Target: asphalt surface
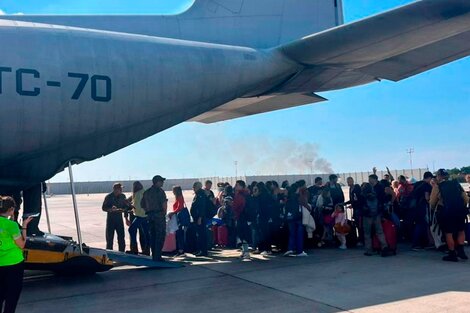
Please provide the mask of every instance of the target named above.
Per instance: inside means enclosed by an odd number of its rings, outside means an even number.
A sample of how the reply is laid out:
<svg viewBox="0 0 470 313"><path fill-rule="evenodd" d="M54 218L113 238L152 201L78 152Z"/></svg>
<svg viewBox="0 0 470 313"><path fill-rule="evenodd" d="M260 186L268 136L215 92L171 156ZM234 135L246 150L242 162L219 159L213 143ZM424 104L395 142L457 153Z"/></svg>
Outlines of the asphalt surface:
<svg viewBox="0 0 470 313"><path fill-rule="evenodd" d="M398 256L386 258L363 256L361 248L344 251L334 249L312 250L306 258L274 256L267 258L257 256L251 261L245 262L237 258L238 251L214 252L210 258L197 259L190 256L179 260L187 263L184 268L149 270L141 268L123 267L90 277L58 277L44 273L28 272L18 311L27 313L40 312L161 312L165 313L182 312L342 312L421 312L425 313L442 312L470 312L470 262L446 263L441 261L442 254L435 251L412 252L407 246L401 246ZM86 242L97 247L104 247L104 215L100 210L102 195L79 196L82 228ZM65 235L74 235L74 221L68 197L54 197L48 200L54 233Z"/></svg>

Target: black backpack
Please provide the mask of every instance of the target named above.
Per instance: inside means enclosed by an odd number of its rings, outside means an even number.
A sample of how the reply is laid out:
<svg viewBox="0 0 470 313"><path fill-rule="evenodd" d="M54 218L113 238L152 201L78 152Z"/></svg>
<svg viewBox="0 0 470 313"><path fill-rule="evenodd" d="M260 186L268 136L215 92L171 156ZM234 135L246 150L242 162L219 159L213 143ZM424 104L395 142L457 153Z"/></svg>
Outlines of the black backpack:
<svg viewBox="0 0 470 313"><path fill-rule="evenodd" d="M459 217L464 217L467 215L467 211L465 202L462 196L463 188L457 181L453 180L451 181L444 181L439 184L439 189L443 204L443 210L444 214L448 216Z"/></svg>
<svg viewBox="0 0 470 313"><path fill-rule="evenodd" d="M215 204L213 202L211 198L206 195L205 196L205 210L206 216L204 216L208 219L212 219L217 213L217 208Z"/></svg>

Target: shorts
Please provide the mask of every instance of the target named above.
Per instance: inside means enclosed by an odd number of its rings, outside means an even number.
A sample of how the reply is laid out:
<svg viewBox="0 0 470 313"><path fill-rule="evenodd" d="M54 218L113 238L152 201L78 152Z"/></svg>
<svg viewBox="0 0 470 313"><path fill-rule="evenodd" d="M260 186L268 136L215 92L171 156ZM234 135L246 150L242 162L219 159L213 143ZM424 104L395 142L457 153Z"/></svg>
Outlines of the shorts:
<svg viewBox="0 0 470 313"><path fill-rule="evenodd" d="M440 220L440 226L443 233L448 234L452 233L454 234L460 232L465 231L466 227L466 222L465 217L443 216L442 216Z"/></svg>

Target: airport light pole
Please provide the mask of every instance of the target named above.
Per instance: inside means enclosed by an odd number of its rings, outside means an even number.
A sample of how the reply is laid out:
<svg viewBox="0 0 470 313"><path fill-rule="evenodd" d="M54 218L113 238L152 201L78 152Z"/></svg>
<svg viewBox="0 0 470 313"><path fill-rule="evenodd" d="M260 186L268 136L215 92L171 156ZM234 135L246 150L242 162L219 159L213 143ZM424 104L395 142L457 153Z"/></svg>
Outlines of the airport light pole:
<svg viewBox="0 0 470 313"><path fill-rule="evenodd" d="M313 174L314 168L313 164L314 160L312 159L306 161L309 163L310 167L310 181L312 187L314 184Z"/></svg>
<svg viewBox="0 0 470 313"><path fill-rule="evenodd" d="M410 163L411 177L413 174L413 161L412 156L414 152L415 154L415 149L413 148L409 148L411 149L406 150L406 154L407 152L410 156Z"/></svg>
<svg viewBox="0 0 470 313"><path fill-rule="evenodd" d="M234 161L235 169L235 177L237 180L238 176L238 161Z"/></svg>

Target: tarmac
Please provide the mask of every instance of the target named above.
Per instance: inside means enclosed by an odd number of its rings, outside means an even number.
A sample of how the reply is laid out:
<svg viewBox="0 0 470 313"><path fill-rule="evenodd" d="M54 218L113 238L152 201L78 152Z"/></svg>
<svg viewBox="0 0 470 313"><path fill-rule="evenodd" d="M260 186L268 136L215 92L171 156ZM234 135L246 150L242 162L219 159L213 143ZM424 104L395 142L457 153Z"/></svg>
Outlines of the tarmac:
<svg viewBox="0 0 470 313"><path fill-rule="evenodd" d="M412 252L407 246L401 246L397 257L382 258L378 256L364 257L361 248L342 251L335 249L308 250L309 256L304 258L275 256L267 258L257 256L250 261L243 261L238 258L239 252L233 250L213 252L209 258L195 258L190 255L181 261L188 262L184 268L150 270L142 268L119 267L108 272L88 277L57 277L46 273L28 272L17 312L33 313L38 312L159 312L163 313L190 312L271 312L275 313L320 312L421 312L425 313L444 312L470 312L470 262L448 263L441 261L442 253L435 251ZM80 195L78 201L84 242L91 246L104 248L104 223L106 215L100 210L104 195ZM70 196L56 196L48 199L52 229L52 233L76 237L75 226ZM44 217L41 223L43 230L47 229ZM191 194L185 193L186 198L190 200Z"/></svg>

